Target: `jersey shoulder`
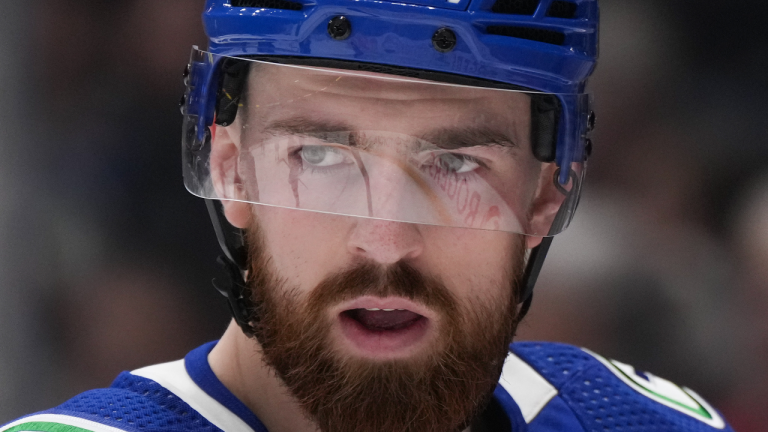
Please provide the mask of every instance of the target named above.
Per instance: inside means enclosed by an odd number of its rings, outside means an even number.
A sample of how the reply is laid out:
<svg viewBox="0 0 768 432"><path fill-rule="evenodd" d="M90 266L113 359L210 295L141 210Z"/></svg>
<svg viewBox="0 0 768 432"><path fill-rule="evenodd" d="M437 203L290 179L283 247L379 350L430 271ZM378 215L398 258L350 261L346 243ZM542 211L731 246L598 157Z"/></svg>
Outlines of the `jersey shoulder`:
<svg viewBox="0 0 768 432"><path fill-rule="evenodd" d="M152 380L123 371L116 379L110 388L91 390L78 395L55 408L27 416L0 427L0 432L36 431L41 432L141 432L178 431L211 432L222 430L212 424L177 396Z"/></svg>
<svg viewBox="0 0 768 432"><path fill-rule="evenodd" d="M515 404L530 432L561 431L615 431L648 432L674 431L695 432L732 431L718 412L692 390L615 360L610 360L588 350L564 344L537 342L517 342L510 345L510 353L505 362L499 386Z"/></svg>

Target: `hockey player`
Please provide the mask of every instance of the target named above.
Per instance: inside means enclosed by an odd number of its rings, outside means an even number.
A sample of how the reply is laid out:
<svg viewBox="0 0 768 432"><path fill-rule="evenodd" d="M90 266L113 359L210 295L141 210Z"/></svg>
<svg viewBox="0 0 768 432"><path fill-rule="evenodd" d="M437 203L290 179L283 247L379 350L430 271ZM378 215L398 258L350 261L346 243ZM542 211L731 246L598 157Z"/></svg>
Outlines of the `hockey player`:
<svg viewBox="0 0 768 432"><path fill-rule="evenodd" d="M552 237L567 227L577 206L594 120L584 85L596 63L598 10L596 0L287 0L209 0L203 16L210 41L207 51L194 48L185 76L183 162L185 183L190 192L206 199L231 280L216 286L227 298L235 319L221 339L192 351L185 359L120 374L110 388L87 392L53 409L0 426L0 432L213 430L270 432L693 431L730 430L718 413L693 391L581 348L546 343L511 343L515 330L531 303L533 286Z"/></svg>

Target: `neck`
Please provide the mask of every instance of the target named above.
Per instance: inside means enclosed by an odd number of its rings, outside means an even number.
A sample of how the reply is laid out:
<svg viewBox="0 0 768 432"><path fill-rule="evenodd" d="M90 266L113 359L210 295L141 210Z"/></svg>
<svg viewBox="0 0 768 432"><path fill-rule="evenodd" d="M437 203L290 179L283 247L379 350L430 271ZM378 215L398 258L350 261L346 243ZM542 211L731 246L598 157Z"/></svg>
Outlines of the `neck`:
<svg viewBox="0 0 768 432"><path fill-rule="evenodd" d="M236 323L232 321L223 336L209 355L208 360L213 371L220 381L260 419L270 432L318 432L318 428L304 413L298 403L291 395L274 372L264 361L260 347L256 341L245 336Z"/></svg>
<svg viewBox="0 0 768 432"><path fill-rule="evenodd" d="M274 372L265 362L258 342L245 335L233 320L223 336L208 356L208 360L211 368L220 381L259 418L270 432L319 432L318 428L306 415L297 402ZM463 432L470 432L469 428Z"/></svg>

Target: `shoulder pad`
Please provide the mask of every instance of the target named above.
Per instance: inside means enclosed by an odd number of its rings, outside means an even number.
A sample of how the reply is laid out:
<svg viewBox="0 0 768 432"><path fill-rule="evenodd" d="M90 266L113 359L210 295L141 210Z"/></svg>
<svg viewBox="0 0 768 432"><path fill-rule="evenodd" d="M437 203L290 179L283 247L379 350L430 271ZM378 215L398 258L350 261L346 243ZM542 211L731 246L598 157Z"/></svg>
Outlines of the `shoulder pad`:
<svg viewBox="0 0 768 432"><path fill-rule="evenodd" d="M178 430L201 432L216 432L221 431L181 399L157 383L147 378L124 372L117 377L110 388L91 390L78 395L57 407L13 422L0 428L0 432L20 432L25 431L48 432L99 432L140 431L144 432Z"/></svg>
<svg viewBox="0 0 768 432"><path fill-rule="evenodd" d="M695 392L649 373L639 371L624 363L606 359L588 350L562 344L521 342L511 344L511 352L505 364L500 383L518 405L531 432L554 430L550 425L579 424L578 430L590 430L647 432L668 430L698 432L721 430L732 431L720 414Z"/></svg>

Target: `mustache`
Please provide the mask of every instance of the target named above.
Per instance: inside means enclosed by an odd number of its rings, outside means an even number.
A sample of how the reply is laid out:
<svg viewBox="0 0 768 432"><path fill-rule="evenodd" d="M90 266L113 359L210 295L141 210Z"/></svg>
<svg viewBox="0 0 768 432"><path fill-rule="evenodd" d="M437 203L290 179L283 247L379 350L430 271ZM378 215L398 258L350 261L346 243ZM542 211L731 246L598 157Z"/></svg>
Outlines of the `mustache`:
<svg viewBox="0 0 768 432"><path fill-rule="evenodd" d="M449 313L456 311L458 303L454 296L439 277L425 274L404 261L400 261L386 266L370 261L362 261L346 269L328 276L320 282L312 292L308 300L308 304L320 308L363 296L386 297L394 296L407 298L433 308Z"/></svg>

